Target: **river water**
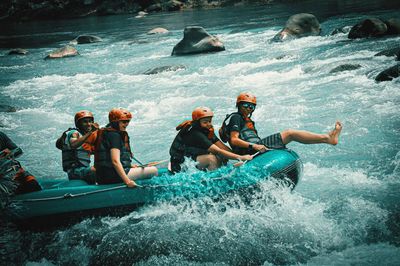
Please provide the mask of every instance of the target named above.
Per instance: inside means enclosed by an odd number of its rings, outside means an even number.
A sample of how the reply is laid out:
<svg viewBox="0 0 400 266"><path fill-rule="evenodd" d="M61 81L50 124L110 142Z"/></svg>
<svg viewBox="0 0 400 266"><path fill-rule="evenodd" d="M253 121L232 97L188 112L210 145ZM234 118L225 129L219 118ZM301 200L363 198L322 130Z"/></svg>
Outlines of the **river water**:
<svg viewBox="0 0 400 266"><path fill-rule="evenodd" d="M0 249L2 259L0 264L35 265L285 265L398 265L400 261L400 182L399 79L389 82L375 83L374 78L380 71L395 64L394 57L373 57L378 52L398 45L400 37L347 41L346 34L329 35L335 28L352 25L366 17L400 17L399 4L381 1L307 1L300 4L292 3L155 14L139 19L129 15L3 25L0 38L0 103L18 107L16 113L2 113L0 117L1 130L8 134L25 152L19 161L40 180L67 178L61 168L61 155L54 145L56 139L65 129L73 125L73 114L80 109L91 109L100 125L106 124L108 111L114 107L124 107L133 112L134 118L128 129L136 157L143 161L168 159L168 149L176 133L174 127L190 116L192 109L198 106L210 106L215 112L214 123L218 129L226 113L234 111L235 98L239 92L249 91L258 96L258 105L253 117L262 136L292 128L323 132L331 130L336 120L341 120L344 126L339 146L290 144L290 148L298 152L304 163L304 176L294 191L274 185L272 181L263 182L249 205L235 195L219 201L203 198L171 203L166 202L143 207L123 217L90 218L71 226L47 232L22 231L2 219ZM171 57L172 48L182 37L185 25L199 25L219 37L226 47L224 52L181 57ZM281 29L289 16L301 12L315 13L321 24L323 36L303 38L282 43L269 43L270 39ZM92 34L103 38L104 42L77 46L80 56L58 60L42 60L48 53L73 39L80 34ZM147 69L166 65L184 65L185 69L153 75L142 75ZM344 63L361 65L359 69L335 73L329 73L334 68ZM27 48L31 52L25 56L6 56L9 49L15 47ZM154 27L164 27L170 30L170 34L159 36L145 35Z"/></svg>

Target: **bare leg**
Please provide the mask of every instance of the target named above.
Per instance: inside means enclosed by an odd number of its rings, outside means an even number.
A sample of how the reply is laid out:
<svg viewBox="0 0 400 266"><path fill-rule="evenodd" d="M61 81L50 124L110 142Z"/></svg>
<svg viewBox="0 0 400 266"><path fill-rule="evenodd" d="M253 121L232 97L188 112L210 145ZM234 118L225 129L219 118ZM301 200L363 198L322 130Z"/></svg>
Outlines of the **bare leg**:
<svg viewBox="0 0 400 266"><path fill-rule="evenodd" d="M128 176L131 180L144 179L151 178L152 176L156 176L158 173L158 169L154 166L150 166L152 167L143 167L145 168L139 167L131 168L129 172L128 171Z"/></svg>
<svg viewBox="0 0 400 266"><path fill-rule="evenodd" d="M299 130L295 130L291 129L281 132L282 140L285 145L293 141L299 142L305 144L310 144L325 143L335 145L338 143L340 134L342 129L341 123L338 120L335 125L335 129L327 134L319 134L307 131Z"/></svg>
<svg viewBox="0 0 400 266"><path fill-rule="evenodd" d="M201 155L197 156L196 160L198 163L197 167L200 169L214 170L220 167L222 163L221 162L215 155L211 154L206 154L208 155Z"/></svg>

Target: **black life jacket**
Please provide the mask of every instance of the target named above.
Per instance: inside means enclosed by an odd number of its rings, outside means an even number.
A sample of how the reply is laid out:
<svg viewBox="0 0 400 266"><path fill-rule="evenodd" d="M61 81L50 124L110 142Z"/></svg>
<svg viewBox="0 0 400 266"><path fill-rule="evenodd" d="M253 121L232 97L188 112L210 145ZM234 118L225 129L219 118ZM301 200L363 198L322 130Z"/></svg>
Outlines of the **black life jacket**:
<svg viewBox="0 0 400 266"><path fill-rule="evenodd" d="M71 130L75 130L82 134L78 129L74 128L70 128L64 132L63 132L62 136L58 139L56 143L56 147L62 149L62 162L63 170L66 172L71 169L82 167L86 167L90 166L90 156L92 153L93 148L90 144L86 143L83 144L79 147L75 149L71 149L69 143L70 139L68 136Z"/></svg>
<svg viewBox="0 0 400 266"><path fill-rule="evenodd" d="M112 161L111 163L110 146L108 140L108 135L111 132L117 132L121 135L122 148L120 152L120 160L122 165L124 169L131 168L131 160L133 156L131 151L129 137L127 131L120 131L110 127L106 127L98 130L98 133L95 146L95 160L94 164L96 169L98 166L102 167L113 168Z"/></svg>
<svg viewBox="0 0 400 266"><path fill-rule="evenodd" d="M236 114L240 115L241 117L244 121L244 127L240 129L239 136L239 138L245 141L253 143L256 143L260 141L257 131L255 128L255 122L253 121L248 117L244 117L238 112L233 112L235 113L228 114L224 120L220 129L219 128L219 133L220 137L223 142L228 142L230 139L230 133L227 128L229 124L231 117Z"/></svg>
<svg viewBox="0 0 400 266"><path fill-rule="evenodd" d="M179 132L171 145L169 152L170 153L171 171L174 173L181 172L181 165L184 161L184 157L190 157L195 160L196 157L200 155L209 154L208 149L205 149L193 146L184 142L183 137L187 134L193 130L197 130L204 134L207 134L207 136L210 140L214 137L214 133L213 129L208 132L202 131L197 125L189 124L188 126L179 128L179 125L176 129L180 131Z"/></svg>

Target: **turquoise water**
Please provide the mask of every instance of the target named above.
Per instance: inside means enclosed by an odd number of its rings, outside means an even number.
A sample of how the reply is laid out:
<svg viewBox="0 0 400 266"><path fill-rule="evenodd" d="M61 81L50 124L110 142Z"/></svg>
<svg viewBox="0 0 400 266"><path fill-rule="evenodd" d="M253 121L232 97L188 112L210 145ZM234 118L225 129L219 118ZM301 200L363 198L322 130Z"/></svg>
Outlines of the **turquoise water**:
<svg viewBox="0 0 400 266"><path fill-rule="evenodd" d="M336 120L341 120L344 126L339 146L290 144L305 163L303 179L293 192L286 188L276 187L271 180L262 183L249 204L236 195L217 201L205 198L146 206L121 218L111 217L88 219L70 227L51 232L33 232L19 231L12 225L2 221L0 250L4 262L21 264L36 262L45 265L102 265L106 264L139 265L375 265L398 265L400 260L400 219L399 204L400 140L398 104L400 100L399 79L389 82L375 83L374 78L380 71L395 64L394 58L373 56L379 51L398 45L400 37L364 40L348 42L345 34L328 35L334 28L354 24L363 18L374 16L384 18L399 17L399 7L387 6L378 1L332 1L325 4L311 1L302 4L257 6L149 15L141 20L130 16L117 16L5 25L0 36L0 103L15 106L19 109L14 113L1 113L0 128L26 151L20 160L40 180L67 178L61 168L61 155L54 144L58 136L72 124L74 113L81 109L91 109L100 125L106 124L108 111L114 107L125 107L133 112L134 118L128 129L135 155L141 162L168 159L168 149L175 135L175 126L190 116L192 109L202 105L211 107L215 112L214 123L218 128L226 113L234 111L235 96L240 92L249 91L257 95L259 103L253 117L262 136L292 128L323 132L331 130ZM181 39L184 25L199 25L219 37L226 47L224 52L183 57L171 57L172 48ZM304 38L283 43L269 43L270 39L280 30L289 16L301 12L312 12L321 22L324 36ZM92 34L103 38L105 42L76 46L81 56L59 60L42 60L49 52L70 41L80 34ZM154 75L142 75L146 70L165 65L185 65L186 69ZM362 65L360 69L330 74L330 70L345 63ZM29 49L28 56L5 56L8 50L16 46ZM145 35L153 27L166 27L171 34L159 36Z"/></svg>

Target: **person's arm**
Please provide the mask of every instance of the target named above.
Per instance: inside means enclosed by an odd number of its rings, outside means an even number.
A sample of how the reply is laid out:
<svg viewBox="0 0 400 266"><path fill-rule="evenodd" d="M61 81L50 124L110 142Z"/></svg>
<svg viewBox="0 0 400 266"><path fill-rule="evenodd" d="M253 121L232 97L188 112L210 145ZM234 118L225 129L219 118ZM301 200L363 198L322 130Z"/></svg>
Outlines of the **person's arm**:
<svg viewBox="0 0 400 266"><path fill-rule="evenodd" d="M71 137L69 143L70 141L70 147L71 149L75 149L79 147L84 144L87 139L91 136L94 131L98 130L98 125L95 123L93 123L92 126L92 130L88 132L81 136L80 135L78 132L74 132Z"/></svg>
<svg viewBox="0 0 400 266"><path fill-rule="evenodd" d="M267 150L267 146L266 148L264 145L252 143L245 141L239 138L239 132L235 131L231 131L230 136L230 144L233 146L243 148L251 148L254 150L263 152Z"/></svg>
<svg viewBox="0 0 400 266"><path fill-rule="evenodd" d="M127 176L120 161L120 150L116 148L111 148L110 151L111 157L111 161L113 166L117 173L121 178L125 184L129 187L135 187L136 185L136 183Z"/></svg>
<svg viewBox="0 0 400 266"><path fill-rule="evenodd" d="M15 158L23 154L23 153L22 149L17 146L6 134L2 133L1 136L1 137L4 142L5 150L4 148L1 152L0 150L0 158L10 157L14 157Z"/></svg>
<svg viewBox="0 0 400 266"><path fill-rule="evenodd" d="M232 152L232 150L226 145L219 140L217 140L214 144L220 148L221 149Z"/></svg>
<svg viewBox="0 0 400 266"><path fill-rule="evenodd" d="M250 160L254 157L250 155L239 155L227 150L220 148L217 144L219 141L215 144L213 144L209 147L208 151L214 154L218 154L221 155L226 158L236 160L245 161Z"/></svg>

